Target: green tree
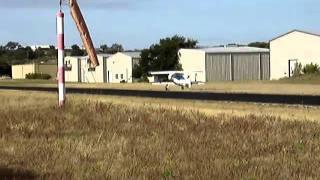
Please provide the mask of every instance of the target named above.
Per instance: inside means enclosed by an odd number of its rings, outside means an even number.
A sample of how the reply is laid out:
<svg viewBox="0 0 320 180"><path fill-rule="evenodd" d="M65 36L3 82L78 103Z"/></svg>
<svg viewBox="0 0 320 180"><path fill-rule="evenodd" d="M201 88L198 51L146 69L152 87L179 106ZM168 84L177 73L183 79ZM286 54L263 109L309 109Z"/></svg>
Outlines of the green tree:
<svg viewBox="0 0 320 180"><path fill-rule="evenodd" d="M37 59L41 58L45 56L45 51L41 48L37 48L34 52L34 58Z"/></svg>
<svg viewBox="0 0 320 180"><path fill-rule="evenodd" d="M139 78L143 75L142 70L139 65L136 64L133 66L132 75L134 78Z"/></svg>
<svg viewBox="0 0 320 180"><path fill-rule="evenodd" d="M11 76L11 67L8 63L0 62L0 76L4 75Z"/></svg>
<svg viewBox="0 0 320 180"><path fill-rule="evenodd" d="M107 44L103 44L100 46L101 52L110 54L114 54L118 52L123 52L124 50L123 46L120 44L115 43L111 45L113 46L109 47Z"/></svg>
<svg viewBox="0 0 320 180"><path fill-rule="evenodd" d="M28 54L25 48L20 48L16 50L15 50L13 54L13 56L14 60L18 60L22 61L23 60L27 60L28 58Z"/></svg>
<svg viewBox="0 0 320 180"><path fill-rule="evenodd" d="M20 48L13 50L14 49L10 50L7 50L4 55L5 61L6 62L9 64L19 64L24 63L28 61L28 50L29 49L25 48L20 47ZM31 51L32 53L32 50Z"/></svg>
<svg viewBox="0 0 320 180"><path fill-rule="evenodd" d="M83 56L85 54L83 50L81 50L79 46L75 44L71 46L71 56Z"/></svg>
<svg viewBox="0 0 320 180"><path fill-rule="evenodd" d="M2 46L0 46L0 56L2 56L5 52L5 48Z"/></svg>
<svg viewBox="0 0 320 180"><path fill-rule="evenodd" d="M49 49L45 49L45 53L48 58L56 59L57 57L58 50L54 47L56 46L51 45Z"/></svg>
<svg viewBox="0 0 320 180"><path fill-rule="evenodd" d="M27 55L27 59L31 60L36 58L35 52L32 50L30 46L26 46L28 47L25 47L25 50Z"/></svg>
<svg viewBox="0 0 320 180"><path fill-rule="evenodd" d="M5 49L10 51L17 50L17 49L23 47L17 42L10 41L5 45Z"/></svg>
<svg viewBox="0 0 320 180"><path fill-rule="evenodd" d="M107 44L104 44L100 46L101 51L104 53L108 53L109 48Z"/></svg>
<svg viewBox="0 0 320 180"><path fill-rule="evenodd" d="M124 50L123 46L120 44L115 43L111 45L113 46L110 47L110 52L113 54L119 52L123 52Z"/></svg>
<svg viewBox="0 0 320 180"><path fill-rule="evenodd" d="M149 49L146 49L142 50L141 55L141 60L139 61L140 69L142 73L142 76L145 76L149 71L153 71L176 70L182 70L181 64L179 63L178 50L182 48L195 48L197 44L197 41L192 39L186 38L182 36L175 35L175 36L162 39L161 38L159 42L160 43L151 45Z"/></svg>
<svg viewBox="0 0 320 180"><path fill-rule="evenodd" d="M251 47L264 48L268 48L269 49L270 48L270 44L267 42L251 42L253 43L249 43L248 46Z"/></svg>

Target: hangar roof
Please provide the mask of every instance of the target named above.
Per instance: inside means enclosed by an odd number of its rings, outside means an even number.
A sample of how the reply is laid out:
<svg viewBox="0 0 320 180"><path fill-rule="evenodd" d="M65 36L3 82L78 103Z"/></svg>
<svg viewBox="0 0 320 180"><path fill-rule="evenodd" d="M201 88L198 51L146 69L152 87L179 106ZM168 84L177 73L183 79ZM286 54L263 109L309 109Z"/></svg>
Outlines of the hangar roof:
<svg viewBox="0 0 320 180"><path fill-rule="evenodd" d="M167 75L175 73L183 73L183 71L150 71L149 73L152 75Z"/></svg>
<svg viewBox="0 0 320 180"><path fill-rule="evenodd" d="M217 47L211 48L199 49L205 51L207 53L253 53L264 52L268 52L271 50L263 48L249 47L246 46L242 47Z"/></svg>
<svg viewBox="0 0 320 180"><path fill-rule="evenodd" d="M312 33L300 30L295 29L279 36L275 37L274 39L270 40L270 42L278 39L289 34L293 33L294 32L298 32L311 35L315 36L320 37L320 34Z"/></svg>
<svg viewBox="0 0 320 180"><path fill-rule="evenodd" d="M122 53L133 58L140 58L141 56L140 57L141 52L139 51L135 51L133 52L120 52Z"/></svg>
<svg viewBox="0 0 320 180"><path fill-rule="evenodd" d="M98 55L97 53L97 56L110 57L114 54L103 53L99 53Z"/></svg>

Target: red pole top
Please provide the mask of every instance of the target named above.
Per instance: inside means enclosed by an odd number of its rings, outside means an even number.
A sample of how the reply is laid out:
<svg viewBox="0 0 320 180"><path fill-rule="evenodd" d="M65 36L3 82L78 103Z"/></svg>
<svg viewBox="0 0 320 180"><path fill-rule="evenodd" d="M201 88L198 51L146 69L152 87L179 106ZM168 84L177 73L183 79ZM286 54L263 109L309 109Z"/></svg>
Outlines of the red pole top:
<svg viewBox="0 0 320 180"><path fill-rule="evenodd" d="M57 17L59 17L63 18L64 17L64 13L61 11L60 10L57 14Z"/></svg>

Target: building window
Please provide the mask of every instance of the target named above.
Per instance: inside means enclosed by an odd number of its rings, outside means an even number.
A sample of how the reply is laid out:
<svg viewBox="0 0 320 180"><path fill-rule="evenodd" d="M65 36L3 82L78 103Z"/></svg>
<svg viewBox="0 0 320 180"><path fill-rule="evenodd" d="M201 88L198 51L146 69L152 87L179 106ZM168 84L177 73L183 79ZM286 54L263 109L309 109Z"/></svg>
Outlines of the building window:
<svg viewBox="0 0 320 180"><path fill-rule="evenodd" d="M117 79L119 78L117 73L115 76L116 80Z"/></svg>
<svg viewBox="0 0 320 180"><path fill-rule="evenodd" d="M123 74L121 74L121 79L123 79Z"/></svg>
<svg viewBox="0 0 320 180"><path fill-rule="evenodd" d="M70 63L70 59L69 61L65 61L65 71L71 71L72 69L72 64Z"/></svg>
<svg viewBox="0 0 320 180"><path fill-rule="evenodd" d="M89 67L88 70L90 72L95 71L95 68L93 67Z"/></svg>
<svg viewBox="0 0 320 180"><path fill-rule="evenodd" d="M87 62L89 67L88 68L89 73L90 72L95 71L95 67L92 66L90 59L89 58Z"/></svg>

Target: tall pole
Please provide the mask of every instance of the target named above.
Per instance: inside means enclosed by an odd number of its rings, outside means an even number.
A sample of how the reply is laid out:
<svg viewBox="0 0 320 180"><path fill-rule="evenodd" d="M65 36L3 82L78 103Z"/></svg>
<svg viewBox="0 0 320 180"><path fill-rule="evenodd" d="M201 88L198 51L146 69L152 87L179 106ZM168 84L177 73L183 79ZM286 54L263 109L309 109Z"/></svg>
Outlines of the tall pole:
<svg viewBox="0 0 320 180"><path fill-rule="evenodd" d="M64 107L65 103L65 77L64 58L64 14L61 10L61 2L60 5L60 9L58 13L57 14L57 36L58 56L58 103L59 107Z"/></svg>

